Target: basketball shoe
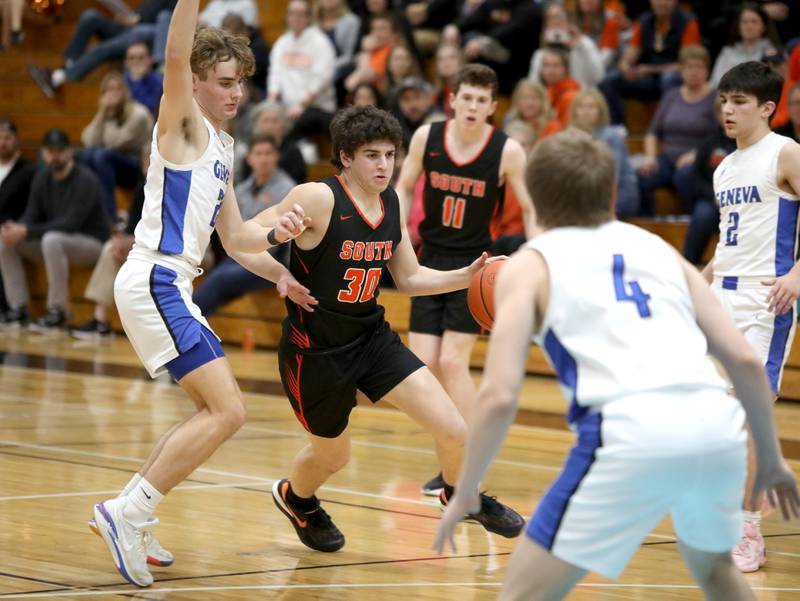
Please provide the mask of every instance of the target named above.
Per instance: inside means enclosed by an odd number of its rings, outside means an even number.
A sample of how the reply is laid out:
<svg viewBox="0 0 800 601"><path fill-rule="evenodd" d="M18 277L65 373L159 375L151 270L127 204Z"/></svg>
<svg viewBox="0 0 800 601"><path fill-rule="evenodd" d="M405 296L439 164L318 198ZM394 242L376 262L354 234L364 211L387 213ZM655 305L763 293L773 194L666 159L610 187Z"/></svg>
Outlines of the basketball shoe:
<svg viewBox="0 0 800 601"><path fill-rule="evenodd" d="M742 538L734 547L732 551L732 558L737 568L742 572L746 573L755 572L766 563L766 552L764 539L757 525L753 523L745 521Z"/></svg>
<svg viewBox="0 0 800 601"><path fill-rule="evenodd" d="M101 537L105 542L111 554L119 573L129 582L140 587L149 587L153 582L153 578L147 567L147 558L144 542L144 530L148 525L136 526L123 517L123 508L127 502L127 498L121 497L105 501L96 505L94 509L94 518Z"/></svg>
<svg viewBox="0 0 800 601"><path fill-rule="evenodd" d="M496 497L480 493L480 510L476 513L465 515L464 520L479 522L488 532L495 533L507 538L512 538L518 536L525 525L525 521L517 512L497 501ZM443 489L438 499L442 506L446 507L448 501L446 493Z"/></svg>
<svg viewBox="0 0 800 601"><path fill-rule="evenodd" d="M162 547L156 537L152 534L151 529L156 526L160 521L156 518L149 518L147 525L147 529L143 533L145 548L147 555L147 563L154 566L163 567L167 567L173 564L174 560L174 556L167 550ZM89 528L97 535L101 536L94 517L88 521Z"/></svg>
<svg viewBox="0 0 800 601"><path fill-rule="evenodd" d="M288 478L274 482L272 489L272 495L274 503L278 508L291 522L301 542L308 547L315 550L325 552L334 552L342 548L346 542L344 536L321 506L318 499L314 496L315 507L310 510L304 510L291 506L287 499L290 487Z"/></svg>
<svg viewBox="0 0 800 601"><path fill-rule="evenodd" d="M420 488L423 495L434 497L439 497L445 484L441 471L437 475L427 482Z"/></svg>

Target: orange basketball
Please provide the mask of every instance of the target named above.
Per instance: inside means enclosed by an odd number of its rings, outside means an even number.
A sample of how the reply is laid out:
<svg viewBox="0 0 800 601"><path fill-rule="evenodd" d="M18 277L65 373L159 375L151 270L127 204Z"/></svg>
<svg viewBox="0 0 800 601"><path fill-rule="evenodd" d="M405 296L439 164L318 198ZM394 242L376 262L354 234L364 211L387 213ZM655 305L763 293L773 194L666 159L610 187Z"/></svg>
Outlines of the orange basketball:
<svg viewBox="0 0 800 601"><path fill-rule="evenodd" d="M473 276L468 289L468 307L475 321L484 329L491 330L495 318L494 289L496 277L504 262L502 259L485 265Z"/></svg>

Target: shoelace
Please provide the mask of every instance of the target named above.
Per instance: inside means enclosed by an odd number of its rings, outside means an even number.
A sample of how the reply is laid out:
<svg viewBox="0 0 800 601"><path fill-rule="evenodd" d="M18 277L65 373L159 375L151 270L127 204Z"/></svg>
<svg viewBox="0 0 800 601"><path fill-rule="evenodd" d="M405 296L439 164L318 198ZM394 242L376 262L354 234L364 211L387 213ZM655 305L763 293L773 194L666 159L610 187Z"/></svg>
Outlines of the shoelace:
<svg viewBox="0 0 800 601"><path fill-rule="evenodd" d="M504 506L498 501L496 496L489 496L484 492L480 492L481 508L481 512L490 515L502 515L506 512Z"/></svg>
<svg viewBox="0 0 800 601"><path fill-rule="evenodd" d="M309 523L318 528L327 528L332 524L332 520L325 510L320 506L318 504L317 509L305 514L308 518Z"/></svg>

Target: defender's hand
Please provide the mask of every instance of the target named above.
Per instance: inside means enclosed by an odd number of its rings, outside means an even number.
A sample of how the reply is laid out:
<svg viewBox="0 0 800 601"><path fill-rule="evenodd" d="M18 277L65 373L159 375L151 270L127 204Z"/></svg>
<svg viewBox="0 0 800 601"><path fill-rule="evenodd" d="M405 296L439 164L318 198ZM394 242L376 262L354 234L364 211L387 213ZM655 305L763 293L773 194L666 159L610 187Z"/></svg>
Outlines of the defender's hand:
<svg viewBox="0 0 800 601"><path fill-rule="evenodd" d="M288 296L290 300L308 312L314 312L313 306L318 304L318 301L311 295L309 290L298 282L289 272L283 274L275 285L281 298L285 298Z"/></svg>
<svg viewBox="0 0 800 601"><path fill-rule="evenodd" d="M433 549L439 554L443 553L446 548L448 543L454 552L457 551L454 538L454 531L458 523L468 514L480 512L480 500L477 494L467 495L457 493L449 501L442 518L434 540Z"/></svg>
<svg viewBox="0 0 800 601"><path fill-rule="evenodd" d="M755 502L760 492L765 492L768 500L775 507L780 507L784 520L800 517L800 496L794 474L783 458L779 458L778 462L773 467L763 467L759 464L751 496L751 502Z"/></svg>
<svg viewBox="0 0 800 601"><path fill-rule="evenodd" d="M771 286L767 299L770 311L776 314L786 314L794 307L800 293L800 275L794 273L794 269L786 274L777 278L763 281L761 283L766 286Z"/></svg>

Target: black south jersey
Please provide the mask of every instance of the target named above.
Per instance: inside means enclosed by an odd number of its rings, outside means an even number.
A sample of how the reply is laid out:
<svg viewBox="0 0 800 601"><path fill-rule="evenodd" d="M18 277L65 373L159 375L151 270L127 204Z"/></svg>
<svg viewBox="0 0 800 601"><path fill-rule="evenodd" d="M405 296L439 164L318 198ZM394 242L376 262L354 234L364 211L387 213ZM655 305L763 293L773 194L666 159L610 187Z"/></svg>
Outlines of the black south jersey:
<svg viewBox="0 0 800 601"><path fill-rule="evenodd" d="M504 195L504 186L500 186L499 175L502 153L507 137L502 131L494 128L483 149L472 159L462 163L456 162L449 154L446 141L446 133L453 121L431 123L423 159L423 166L425 175L424 206L425 217L420 224L419 230L424 248L437 254L458 255L478 254L491 246L490 222Z"/></svg>
<svg viewBox="0 0 800 601"><path fill-rule="evenodd" d="M287 298L288 317L284 322L284 336L295 347L309 349L331 349L344 346L371 332L383 321L384 309L378 304L379 284L384 268L401 240L400 209L397 194L390 186L380 196L382 215L374 224L368 221L338 176L331 176L322 181L333 190L334 203L327 231L318 245L314 249L304 250L292 242L290 265L291 273L319 302L313 313L306 312Z"/></svg>

